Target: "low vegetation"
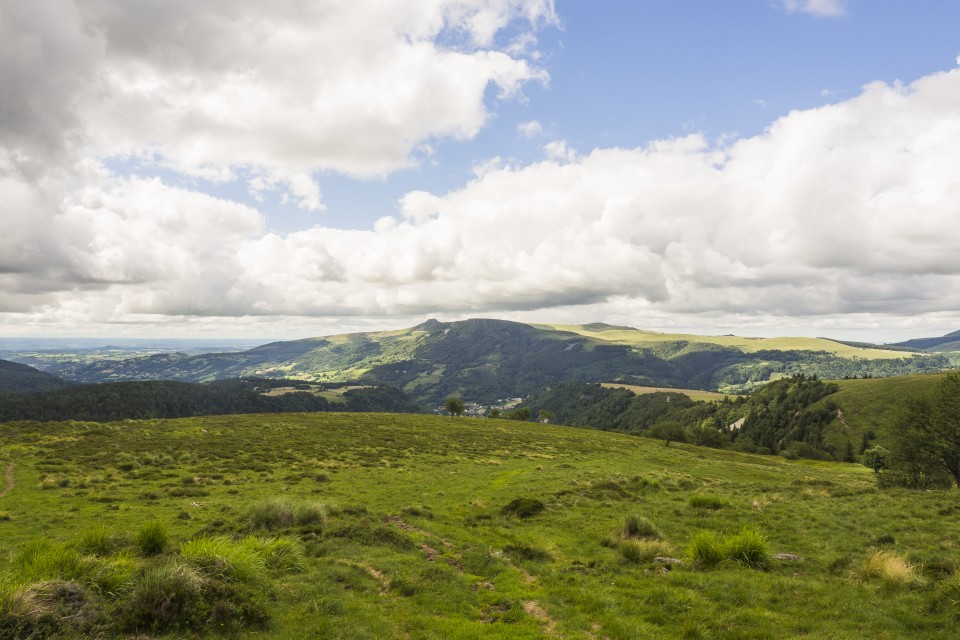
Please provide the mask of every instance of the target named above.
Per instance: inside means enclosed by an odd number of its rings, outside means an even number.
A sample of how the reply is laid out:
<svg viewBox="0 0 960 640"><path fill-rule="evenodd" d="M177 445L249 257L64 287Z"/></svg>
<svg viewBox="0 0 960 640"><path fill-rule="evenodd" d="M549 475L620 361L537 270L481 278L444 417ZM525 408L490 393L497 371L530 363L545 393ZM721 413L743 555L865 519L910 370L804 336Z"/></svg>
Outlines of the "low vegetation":
<svg viewBox="0 0 960 640"><path fill-rule="evenodd" d="M231 416L104 423L0 423L0 467L12 469L13 486L0 502L0 638L176 637L299 638L720 638L915 638L951 640L960 634L957 489L926 491L878 488L873 471L863 466L758 456L592 430L501 420L414 415L329 413ZM692 506L710 496L723 504L719 509Z"/></svg>

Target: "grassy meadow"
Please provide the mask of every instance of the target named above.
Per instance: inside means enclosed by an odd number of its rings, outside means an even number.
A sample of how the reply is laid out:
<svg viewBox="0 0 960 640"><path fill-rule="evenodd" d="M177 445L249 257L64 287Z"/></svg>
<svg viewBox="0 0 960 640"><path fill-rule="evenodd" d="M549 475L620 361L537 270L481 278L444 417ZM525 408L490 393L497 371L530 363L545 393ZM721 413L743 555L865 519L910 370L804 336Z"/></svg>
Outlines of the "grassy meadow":
<svg viewBox="0 0 960 640"><path fill-rule="evenodd" d="M40 630L33 637L101 637L378 638L652 638L955 638L960 630L960 506L956 492L879 491L863 466L801 462L679 445L606 432L498 420L386 414L277 414L114 423L10 423L0 425L0 465L9 472L8 491L0 501L0 638L26 637L24 629Z"/></svg>
<svg viewBox="0 0 960 640"><path fill-rule="evenodd" d="M778 337L770 338L748 337L730 335L710 336L690 334L674 334L620 327L592 330L590 326L549 324L539 326L576 333L587 337L612 343L634 346L647 346L659 343L678 341L711 344L739 349L742 353L753 353L766 350L826 352L840 357L870 360L884 360L910 357L911 352L853 346L825 338L795 337Z"/></svg>

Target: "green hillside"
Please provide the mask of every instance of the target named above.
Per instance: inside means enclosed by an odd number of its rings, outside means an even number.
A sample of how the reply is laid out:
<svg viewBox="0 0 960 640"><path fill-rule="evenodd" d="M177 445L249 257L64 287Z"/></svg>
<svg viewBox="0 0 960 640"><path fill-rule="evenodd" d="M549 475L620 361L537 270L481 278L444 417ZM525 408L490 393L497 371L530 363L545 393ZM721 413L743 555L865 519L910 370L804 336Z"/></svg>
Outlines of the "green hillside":
<svg viewBox="0 0 960 640"><path fill-rule="evenodd" d="M960 331L955 331L939 337L929 338L914 339L899 343L895 346L914 349L927 352L941 353L954 352L960 351Z"/></svg>
<svg viewBox="0 0 960 640"><path fill-rule="evenodd" d="M932 391L944 374L902 376L882 379L836 380L840 390L812 406L815 411L831 403L837 407L837 413L826 430L826 440L833 443L838 447L844 446L848 440L859 447L865 433L872 432L880 443L887 442L889 435L903 416L903 408L907 398Z"/></svg>
<svg viewBox="0 0 960 640"><path fill-rule="evenodd" d="M0 360L0 393L29 393L56 390L69 386L69 383L58 377L26 365L5 360Z"/></svg>
<svg viewBox="0 0 960 640"><path fill-rule="evenodd" d="M641 638L955 638L960 620L955 492L877 491L871 472L861 466L800 462L662 443L622 434L484 419L362 414L284 414L118 423L0 423L0 462L9 480L0 495L0 637L138 637L220 637L221 629L237 638L560 638L630 640Z"/></svg>

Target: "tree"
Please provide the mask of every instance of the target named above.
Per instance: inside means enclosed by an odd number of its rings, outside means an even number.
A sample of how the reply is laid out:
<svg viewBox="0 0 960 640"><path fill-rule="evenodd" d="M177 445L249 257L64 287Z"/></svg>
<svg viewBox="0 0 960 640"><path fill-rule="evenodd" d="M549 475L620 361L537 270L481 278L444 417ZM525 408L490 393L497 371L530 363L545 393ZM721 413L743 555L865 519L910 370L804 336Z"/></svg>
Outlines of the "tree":
<svg viewBox="0 0 960 640"><path fill-rule="evenodd" d="M942 485L944 479L960 486L960 373L949 373L941 380L932 394L910 398L906 404L906 412L894 437L890 466L892 471L898 472L903 478L902 485L924 487Z"/></svg>
<svg viewBox="0 0 960 640"><path fill-rule="evenodd" d="M889 464L890 451L884 447L878 445L872 448L866 449L863 453L862 461L864 466L871 468L874 472L879 474L881 471L888 468Z"/></svg>
<svg viewBox="0 0 960 640"><path fill-rule="evenodd" d="M445 408L452 416L461 416L465 409L464 402L459 398L451 396L446 399Z"/></svg>
<svg viewBox="0 0 960 640"><path fill-rule="evenodd" d="M664 421L653 425L649 430L647 435L664 440L664 444L668 447L671 442L675 441L680 442L684 442L686 438L686 434L682 425L676 421Z"/></svg>
<svg viewBox="0 0 960 640"><path fill-rule="evenodd" d="M487 412L487 417L497 419L501 418L502 413L499 408L492 408Z"/></svg>
<svg viewBox="0 0 960 640"><path fill-rule="evenodd" d="M514 410L511 414L511 418L515 420L522 421L528 421L531 416L531 410L526 407L522 407Z"/></svg>
<svg viewBox="0 0 960 640"><path fill-rule="evenodd" d="M554 413L551 411L543 409L538 411L538 418L539 422L546 424L551 423L554 419Z"/></svg>
<svg viewBox="0 0 960 640"><path fill-rule="evenodd" d="M852 463L856 461L852 442L849 440L847 440L846 449L844 459L845 462Z"/></svg>
<svg viewBox="0 0 960 640"><path fill-rule="evenodd" d="M687 434L689 441L698 446L702 446L716 448L723 448L730 443L729 437L718 429L714 427L710 419L704 419L697 425L691 427Z"/></svg>

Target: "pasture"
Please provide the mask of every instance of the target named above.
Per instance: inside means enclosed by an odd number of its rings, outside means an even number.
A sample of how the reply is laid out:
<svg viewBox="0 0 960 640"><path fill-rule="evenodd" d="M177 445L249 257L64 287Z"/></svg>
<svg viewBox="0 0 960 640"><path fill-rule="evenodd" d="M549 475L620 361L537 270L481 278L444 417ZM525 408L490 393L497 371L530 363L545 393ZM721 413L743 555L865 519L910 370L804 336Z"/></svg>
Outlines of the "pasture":
<svg viewBox="0 0 960 640"><path fill-rule="evenodd" d="M0 465L10 470L9 490L0 500L0 637L16 637L16 625L47 620L50 637L155 637L160 635L256 638L576 638L580 639L695 638L955 638L960 630L958 492L878 491L870 471L857 465L799 462L677 445L614 433L499 420L387 414L272 414L113 423L0 424ZM199 598L215 587L222 599L195 610L188 629L151 613L148 586L163 578L191 579ZM71 614L93 625L85 632L48 621L66 606L62 593L73 594Z"/></svg>

